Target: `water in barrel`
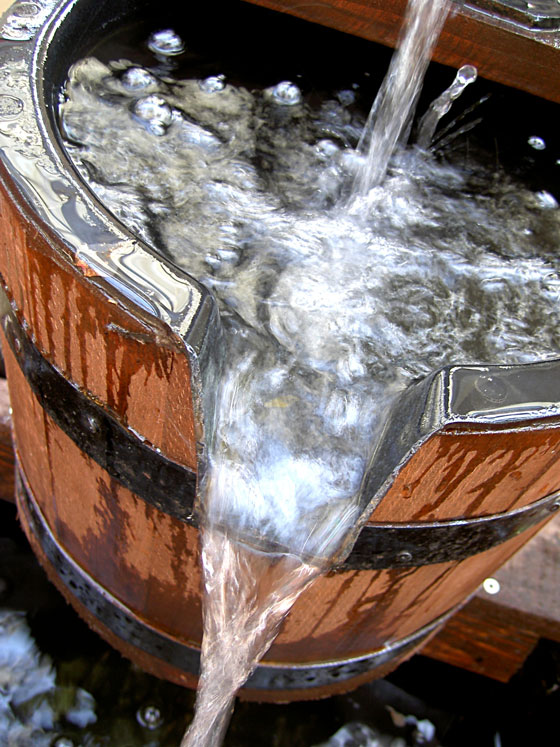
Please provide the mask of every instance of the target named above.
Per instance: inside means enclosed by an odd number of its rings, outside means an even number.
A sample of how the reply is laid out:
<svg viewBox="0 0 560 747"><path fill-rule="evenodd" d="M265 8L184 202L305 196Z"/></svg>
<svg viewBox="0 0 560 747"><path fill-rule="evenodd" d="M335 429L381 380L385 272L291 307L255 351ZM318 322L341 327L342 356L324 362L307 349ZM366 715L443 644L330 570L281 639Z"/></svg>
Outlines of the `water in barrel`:
<svg viewBox="0 0 560 747"><path fill-rule="evenodd" d="M520 363L558 357L560 271L555 244L560 221L556 199L549 191L531 191L472 148L467 157L457 144L469 121L438 135L438 121L477 72L467 65L421 119L415 145L407 146L422 79L449 5L445 0L413 0L410 4L404 35L368 120L355 105L357 84L318 98L292 79L250 88L220 72L190 77L176 62L189 46L171 29L155 30L146 42L154 60L144 66L117 55L110 61L87 57L72 67L60 111L67 150L102 202L136 233L210 288L218 299L225 336L225 368L216 398L216 419L207 442L209 465L203 480L200 507L205 608L198 713L182 745L218 745L227 727L236 693L270 645L290 607L313 579L344 557L362 521L359 491L390 405L411 382L450 362Z"/></svg>

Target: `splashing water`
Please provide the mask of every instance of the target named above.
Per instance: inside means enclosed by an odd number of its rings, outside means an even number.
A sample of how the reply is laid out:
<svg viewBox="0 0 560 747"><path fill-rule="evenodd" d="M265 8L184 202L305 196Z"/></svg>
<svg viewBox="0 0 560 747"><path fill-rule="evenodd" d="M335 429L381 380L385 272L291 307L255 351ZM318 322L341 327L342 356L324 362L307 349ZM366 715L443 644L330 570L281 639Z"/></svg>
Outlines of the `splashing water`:
<svg viewBox="0 0 560 747"><path fill-rule="evenodd" d="M449 9L449 0L411 0L408 5L406 17L397 52L392 58L391 65L374 103L359 144L360 150L367 150L367 157L355 177L350 202L350 209L358 212L363 209L363 202L370 190L382 182L395 147L403 132L411 122L420 89L433 51Z"/></svg>
<svg viewBox="0 0 560 747"><path fill-rule="evenodd" d="M468 170L437 162L426 153L398 150L380 190L394 146L408 124L429 54L423 46L435 43L448 3L413 2L407 35L378 97L361 141L370 151L367 161L355 146L364 123L350 113L351 91L311 108L297 85L287 80L260 92L232 86L221 73L199 80L158 79L158 74L121 60L107 66L90 58L73 67L60 114L68 151L101 200L140 237L171 254L174 261L214 290L220 306L228 364L217 392L218 418L208 438L208 470L202 481L201 513L205 604L201 683L198 714L183 745L217 745L227 727L234 696L272 641L285 614L306 585L349 550L349 535L372 508L362 504L361 484L388 408L411 381L451 362L525 362L558 356L560 273L556 248L560 223L556 201L527 191L503 175L490 174L479 197L483 168L474 161ZM440 114L458 90L452 86L425 116L431 130ZM354 182L354 205L364 204L359 216L342 202ZM404 61L414 70L405 74Z"/></svg>
<svg viewBox="0 0 560 747"><path fill-rule="evenodd" d="M431 105L425 115L421 118L418 128L417 145L422 148L428 148L432 142L437 126L441 118L449 111L454 100L458 98L468 85L474 82L477 77L477 69L471 65L464 65L458 71L456 77L451 86L442 93Z"/></svg>

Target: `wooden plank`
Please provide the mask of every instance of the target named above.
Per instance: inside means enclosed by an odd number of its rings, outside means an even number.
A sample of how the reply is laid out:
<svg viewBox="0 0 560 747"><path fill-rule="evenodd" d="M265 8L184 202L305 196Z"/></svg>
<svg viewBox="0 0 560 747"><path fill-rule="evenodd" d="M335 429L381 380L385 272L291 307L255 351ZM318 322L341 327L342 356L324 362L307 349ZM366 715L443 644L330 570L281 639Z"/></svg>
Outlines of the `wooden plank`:
<svg viewBox="0 0 560 747"><path fill-rule="evenodd" d="M560 87L557 74L560 64L560 50L557 33L531 31L488 14L472 10L457 2L448 18L433 56L435 61L457 68L465 64L476 65L481 76L553 101L560 102ZM257 4L392 47L396 44L406 5L406 0L317 0L311 3L302 3L298 0L247 0Z"/></svg>
<svg viewBox="0 0 560 747"><path fill-rule="evenodd" d="M425 655L506 683L518 671L541 637L560 642L560 515L543 528L536 536L492 577L499 583L499 591L491 596L482 587L473 598L421 652Z"/></svg>

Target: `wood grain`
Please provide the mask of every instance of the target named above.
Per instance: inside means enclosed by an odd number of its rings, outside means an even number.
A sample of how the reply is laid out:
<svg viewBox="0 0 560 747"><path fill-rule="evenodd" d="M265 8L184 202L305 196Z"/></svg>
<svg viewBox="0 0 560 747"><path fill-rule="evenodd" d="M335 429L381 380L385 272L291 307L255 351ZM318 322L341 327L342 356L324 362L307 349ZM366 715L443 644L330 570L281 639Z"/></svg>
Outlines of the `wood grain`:
<svg viewBox="0 0 560 747"><path fill-rule="evenodd" d="M29 208L11 187L11 179L0 166L0 275L22 323L32 330L35 345L45 358L78 387L102 404L120 420L172 459L195 471L197 467L196 437L190 380L190 368L186 353L165 325L154 318L130 311L130 305L105 293L87 277L87 268L76 266L65 247L42 226L38 226Z"/></svg>
<svg viewBox="0 0 560 747"><path fill-rule="evenodd" d="M11 426L10 401L7 382L6 379L0 379L0 500L14 501L14 463Z"/></svg>
<svg viewBox="0 0 560 747"><path fill-rule="evenodd" d="M560 90L557 73L560 63L560 48L557 42L559 34L546 32L534 33L515 25L494 19L490 15L471 12L462 4L456 4L448 18L433 56L437 62L457 68L465 64L475 65L482 77L519 89L556 102L560 102ZM406 6L405 0L319 0L305 4L298 0L247 0L252 3L289 14L391 47L396 45Z"/></svg>

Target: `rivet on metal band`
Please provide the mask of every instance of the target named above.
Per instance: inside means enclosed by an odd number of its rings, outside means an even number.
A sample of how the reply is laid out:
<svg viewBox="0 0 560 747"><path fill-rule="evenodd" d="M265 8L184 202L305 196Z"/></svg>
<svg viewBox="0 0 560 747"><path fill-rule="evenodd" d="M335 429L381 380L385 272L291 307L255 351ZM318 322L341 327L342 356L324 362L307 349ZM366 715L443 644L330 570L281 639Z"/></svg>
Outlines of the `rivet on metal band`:
<svg viewBox="0 0 560 747"><path fill-rule="evenodd" d="M362 569L375 569L409 567L462 560L487 550L511 539L544 520L560 508L560 491L556 491L539 500L519 509L487 516L443 521L406 524L367 524L361 532L343 568Z"/></svg>

